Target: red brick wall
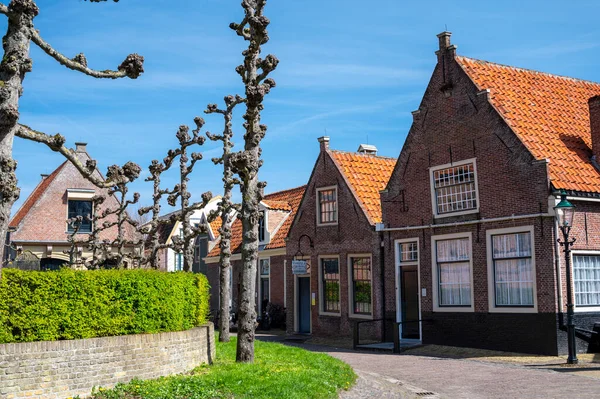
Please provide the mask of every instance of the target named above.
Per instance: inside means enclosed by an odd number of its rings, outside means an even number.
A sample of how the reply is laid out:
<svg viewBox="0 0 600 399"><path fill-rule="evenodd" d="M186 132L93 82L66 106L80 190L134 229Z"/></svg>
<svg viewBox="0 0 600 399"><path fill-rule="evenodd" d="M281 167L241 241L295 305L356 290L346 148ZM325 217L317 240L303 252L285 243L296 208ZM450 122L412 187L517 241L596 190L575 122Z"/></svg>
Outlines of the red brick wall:
<svg viewBox="0 0 600 399"><path fill-rule="evenodd" d="M311 266L311 293L316 294L316 304L311 309L312 335L352 335L353 322L361 319L349 317L348 292L348 254L372 254L372 274L373 294L372 298L373 318L381 318L380 308L381 300L378 234L369 223L364 213L344 181L343 177L327 153L321 152L308 185L306 193L288 237L287 246L287 302L288 306L287 319L287 328L290 333L294 331L294 304L295 298L294 285L295 277L292 273L291 261L297 253L299 240L302 235L308 235L314 244L314 248L310 248L308 239L302 238L301 251L304 256L310 257ZM341 316L320 316L318 255L339 255ZM338 224L331 226L317 226L316 215L317 188L337 185L338 189Z"/></svg>

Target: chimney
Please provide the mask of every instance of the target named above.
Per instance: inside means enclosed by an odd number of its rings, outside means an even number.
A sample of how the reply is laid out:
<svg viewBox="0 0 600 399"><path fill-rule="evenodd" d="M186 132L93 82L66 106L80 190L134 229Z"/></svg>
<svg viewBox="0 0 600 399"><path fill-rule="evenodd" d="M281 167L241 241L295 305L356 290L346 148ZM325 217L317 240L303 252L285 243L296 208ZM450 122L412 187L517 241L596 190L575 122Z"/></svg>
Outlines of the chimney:
<svg viewBox="0 0 600 399"><path fill-rule="evenodd" d="M452 32L445 31L437 35L439 42L439 50L435 52L438 57L438 61L441 61L441 58L446 54L453 58L455 57L456 53L457 46L452 44L450 39Z"/></svg>
<svg viewBox="0 0 600 399"><path fill-rule="evenodd" d="M321 152L328 151L329 149L329 144L330 138L327 136L323 136L318 138L318 142L320 143L320 150Z"/></svg>
<svg viewBox="0 0 600 399"><path fill-rule="evenodd" d="M596 162L600 162L600 95L592 97L588 100L589 107L590 127L592 147L592 152L593 158Z"/></svg>
<svg viewBox="0 0 600 399"><path fill-rule="evenodd" d="M367 144L360 144L358 149L357 152L361 154L373 155L377 155L377 151L378 151L376 146Z"/></svg>
<svg viewBox="0 0 600 399"><path fill-rule="evenodd" d="M50 175L48 174L41 174L41 179L44 180Z"/></svg>
<svg viewBox="0 0 600 399"><path fill-rule="evenodd" d="M87 152L86 149L86 147L87 143L79 142L77 142L75 143L76 147L76 152L80 152L83 153Z"/></svg>

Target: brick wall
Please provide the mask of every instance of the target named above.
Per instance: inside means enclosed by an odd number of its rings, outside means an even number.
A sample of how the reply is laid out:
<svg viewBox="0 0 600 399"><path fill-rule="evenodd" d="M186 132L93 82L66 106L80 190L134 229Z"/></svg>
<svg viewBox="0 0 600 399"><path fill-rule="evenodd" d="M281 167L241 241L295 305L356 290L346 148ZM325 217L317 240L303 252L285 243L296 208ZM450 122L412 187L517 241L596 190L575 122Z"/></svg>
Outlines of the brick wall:
<svg viewBox="0 0 600 399"><path fill-rule="evenodd" d="M212 323L186 331L73 340L4 344L0 344L0 399L37 398L64 398L79 395L85 396L90 394L93 386L111 387L120 382L127 382L134 378L149 379L161 376L186 372L203 363L211 363L215 355L214 329Z"/></svg>
<svg viewBox="0 0 600 399"><path fill-rule="evenodd" d="M287 244L287 329L289 333L294 333L294 303L297 298L294 289L295 277L292 273L291 262L298 251L298 241L303 234L308 235L314 244L313 249L309 245L309 240L303 238L301 242L301 251L303 256L310 260L311 268L311 293L316 296L315 305L311 307L311 331L313 335L332 336L352 336L354 322L366 319L351 316L349 306L349 280L348 255L353 254L370 255L372 268L372 319L382 318L381 308L382 296L380 273L379 241L378 234L370 223L327 152L321 152L313 171L306 193L288 237ZM339 256L340 286L340 315L320 315L319 282L319 256ZM338 215L338 224L329 226L317 226L316 212L317 188L337 185ZM381 332L379 323L367 323L361 329L361 336L368 337L378 336Z"/></svg>

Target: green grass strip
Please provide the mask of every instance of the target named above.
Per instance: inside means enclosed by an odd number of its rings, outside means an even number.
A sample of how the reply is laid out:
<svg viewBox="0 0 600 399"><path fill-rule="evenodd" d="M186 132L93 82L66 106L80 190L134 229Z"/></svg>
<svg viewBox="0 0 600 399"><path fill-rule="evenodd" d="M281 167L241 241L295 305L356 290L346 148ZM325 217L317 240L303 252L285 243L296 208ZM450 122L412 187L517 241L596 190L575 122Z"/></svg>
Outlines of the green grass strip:
<svg viewBox="0 0 600 399"><path fill-rule="evenodd" d="M299 348L282 345L277 343L255 342L255 362L251 364L235 363L236 340L232 339L230 343L217 343L217 356L213 365L204 365L197 368L190 374L165 377L153 380L133 380L127 384L119 384L113 390L94 389L92 399L176 399L183 398L190 399L213 398L303 398L337 398L339 389L349 389L357 378L351 367L339 360L325 354L312 352Z"/></svg>

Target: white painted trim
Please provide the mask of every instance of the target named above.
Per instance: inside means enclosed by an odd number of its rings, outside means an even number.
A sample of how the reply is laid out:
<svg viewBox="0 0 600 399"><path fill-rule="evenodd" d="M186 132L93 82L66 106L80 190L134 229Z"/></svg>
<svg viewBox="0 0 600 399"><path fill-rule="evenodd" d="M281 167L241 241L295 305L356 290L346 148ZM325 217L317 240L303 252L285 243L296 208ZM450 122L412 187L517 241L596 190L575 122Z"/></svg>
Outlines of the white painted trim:
<svg viewBox="0 0 600 399"><path fill-rule="evenodd" d="M349 318L367 319L373 319L373 297L374 299L373 290L373 258L372 253L353 253L347 255L347 266L348 288L348 312ZM369 315L362 314L358 314L354 313L353 306L353 283L352 285L353 274L351 271L351 258L366 258L367 256L370 260L371 268L371 307ZM340 278L341 281L341 275Z"/></svg>
<svg viewBox="0 0 600 399"><path fill-rule="evenodd" d="M316 219L317 217L316 224L318 227L325 226L334 226L338 224L339 220L339 194L338 185L322 187L316 188ZM336 200L335 204L336 210L336 222L320 223L320 207L319 192L322 191L331 190L331 189L335 190L335 196Z"/></svg>
<svg viewBox="0 0 600 399"><path fill-rule="evenodd" d="M422 317L422 297L421 288L420 265L421 256L420 245L420 241L418 237L402 239L394 239L395 275L396 308L396 321L400 322L402 317L401 310L401 298L400 277L399 275L400 267L405 266L416 266L418 279L418 303L419 321ZM417 242L417 261L407 262L403 264L400 262L399 251L399 244L405 243L408 242ZM422 339L422 322L419 322L419 343ZM402 335L402 324L399 327L400 340Z"/></svg>
<svg viewBox="0 0 600 399"><path fill-rule="evenodd" d="M572 291L574 298L573 297L574 312L577 313L600 312L600 306L583 306L578 308L576 302L575 296L574 275L574 268L573 255L585 255L600 256L600 251L596 250L572 250L570 254L571 256L571 270L573 275L571 279L572 285ZM562 286L561 289L562 292Z"/></svg>
<svg viewBox="0 0 600 399"><path fill-rule="evenodd" d="M574 201L594 202L600 202L600 198L590 198L571 196L567 196L567 200Z"/></svg>
<svg viewBox="0 0 600 399"><path fill-rule="evenodd" d="M376 231L407 231L429 229L448 227L453 227L470 225L504 221L510 221L533 218L544 217L550 217L554 218L554 213L536 213L538 214L514 215L504 217L490 218L486 219L486 218L474 220L448 223L434 224L415 226L396 227L386 228L381 224L376 224Z"/></svg>
<svg viewBox="0 0 600 399"><path fill-rule="evenodd" d="M474 299L473 268L473 257L472 236L472 232L463 232L461 233L457 233L431 236L431 243L432 281L432 287L433 309L434 312L466 312L464 313L474 312ZM469 262L470 266L471 300L471 305L462 307L443 306L439 306L439 300L438 295L439 287L436 251L436 241L452 239L457 239L460 238L469 238L469 249L470 255Z"/></svg>
<svg viewBox="0 0 600 399"><path fill-rule="evenodd" d="M478 213L480 208L480 198L478 188L478 175L477 171L476 158L468 159L436 166L429 168L430 178L430 191L433 215L435 219ZM438 215L435 191L434 176L434 172L441 169L459 166L468 164L473 163L475 183L475 187L477 206L475 209L465 210L466 211L451 212Z"/></svg>
<svg viewBox="0 0 600 399"><path fill-rule="evenodd" d="M94 197L95 193L96 192L92 189L67 189L67 199L70 200L90 200Z"/></svg>
<svg viewBox="0 0 600 399"><path fill-rule="evenodd" d="M318 255L318 297L319 303L318 308L320 316L335 316L340 317L342 304L341 303L341 269L342 271L341 263L339 255ZM339 290L340 308L340 312L326 312L322 310L324 305L322 291L322 264L321 259L332 259L334 258L338 260L339 282Z"/></svg>
<svg viewBox="0 0 600 399"><path fill-rule="evenodd" d="M284 303L283 304L284 308L287 308L287 259L284 259L283 267L284 289L284 294L283 298Z"/></svg>
<svg viewBox="0 0 600 399"><path fill-rule="evenodd" d="M527 225L525 226L520 226L507 228L486 230L486 237L487 277L488 283L488 311L491 313L538 313L537 282L537 271L535 257L535 248L534 225ZM529 232L531 239L531 256L533 275L533 299L534 303L532 307L522 307L500 306L496 306L495 301L495 272L493 264L492 247L492 235L499 235L520 233Z"/></svg>

